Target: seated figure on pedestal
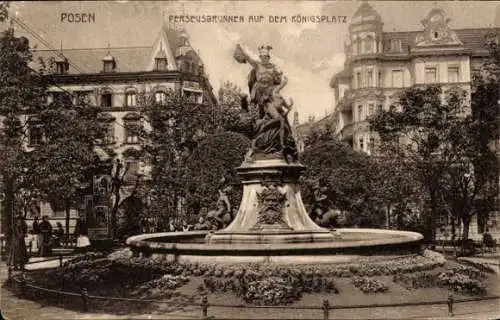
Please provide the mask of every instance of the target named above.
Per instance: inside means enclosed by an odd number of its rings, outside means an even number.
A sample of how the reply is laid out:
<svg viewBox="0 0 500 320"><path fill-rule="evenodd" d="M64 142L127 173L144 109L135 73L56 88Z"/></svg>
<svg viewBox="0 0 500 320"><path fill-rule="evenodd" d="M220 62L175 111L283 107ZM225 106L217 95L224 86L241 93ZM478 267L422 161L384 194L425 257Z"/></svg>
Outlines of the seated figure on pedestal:
<svg viewBox="0 0 500 320"><path fill-rule="evenodd" d="M344 218L340 211L333 208L333 205L329 199L326 193L328 188L322 187L317 183L314 187L314 203L311 210L310 215L311 219L317 224L322 227L330 228L334 227L338 227L344 224Z"/></svg>
<svg viewBox="0 0 500 320"><path fill-rule="evenodd" d="M228 196L228 194L231 190L231 186L223 186L218 190L219 194L219 197L217 201L216 208L218 208L207 213L207 220L210 225L212 230L220 229L225 227L233 220L231 206Z"/></svg>

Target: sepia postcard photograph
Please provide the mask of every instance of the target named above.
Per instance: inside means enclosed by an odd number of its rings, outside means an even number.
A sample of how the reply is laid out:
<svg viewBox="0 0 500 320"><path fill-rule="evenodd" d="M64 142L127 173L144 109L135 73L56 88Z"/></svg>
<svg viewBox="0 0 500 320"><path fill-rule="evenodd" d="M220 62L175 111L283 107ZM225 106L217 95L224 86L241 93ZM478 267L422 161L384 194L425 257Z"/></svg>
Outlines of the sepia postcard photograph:
<svg viewBox="0 0 500 320"><path fill-rule="evenodd" d="M500 1L264 0L230 0L110 1L0 1L0 320L111 319L500 319Z"/></svg>

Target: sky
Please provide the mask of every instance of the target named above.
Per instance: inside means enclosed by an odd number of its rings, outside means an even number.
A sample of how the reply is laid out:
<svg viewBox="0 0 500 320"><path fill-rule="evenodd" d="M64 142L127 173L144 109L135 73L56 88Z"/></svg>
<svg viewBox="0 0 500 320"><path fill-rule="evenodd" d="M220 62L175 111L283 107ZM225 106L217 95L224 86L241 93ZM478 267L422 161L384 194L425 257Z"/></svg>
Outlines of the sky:
<svg viewBox="0 0 500 320"><path fill-rule="evenodd" d="M246 64L240 64L233 60L234 47L239 43L255 53L260 45L271 45L273 60L289 79L288 85L282 92L284 96L295 100L294 108L299 112L301 123L311 115L319 119L333 110L335 102L332 90L329 86L329 79L336 73L342 70L345 58L344 43L348 33L348 22L362 2L356 1L317 1L270 0L262 1L89 1L12 2L10 12L25 23L55 48L92 48L113 47L136 46L151 46L163 24L168 25L170 15L244 15L245 21L241 23L187 23L183 25L190 35L190 43L199 53L205 64L205 69L216 92L222 81L228 80L247 90L247 77L250 67ZM380 15L384 23L384 31L409 31L422 30L421 21L431 9L436 7L444 9L450 19L450 28L500 27L500 1L368 1ZM346 23L293 23L291 17L298 14L305 15L346 16ZM70 23L61 21L61 15L70 13L95 13L95 23ZM286 16L287 22L269 23L269 16ZM262 23L249 22L249 15L264 15ZM18 26L14 25L17 34L29 36L31 44L38 44ZM4 29L6 25L0 25L0 29Z"/></svg>

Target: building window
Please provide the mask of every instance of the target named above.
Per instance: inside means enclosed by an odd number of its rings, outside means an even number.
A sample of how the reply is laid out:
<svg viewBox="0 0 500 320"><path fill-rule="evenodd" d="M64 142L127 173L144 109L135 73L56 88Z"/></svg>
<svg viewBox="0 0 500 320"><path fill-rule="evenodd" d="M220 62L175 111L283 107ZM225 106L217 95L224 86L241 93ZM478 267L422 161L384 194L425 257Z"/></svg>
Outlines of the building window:
<svg viewBox="0 0 500 320"><path fill-rule="evenodd" d="M157 91L155 94L155 102L159 104L165 104L166 102L166 93L162 91Z"/></svg>
<svg viewBox="0 0 500 320"><path fill-rule="evenodd" d="M364 41L364 52L367 53L372 53L373 49L373 38L371 37L367 37Z"/></svg>
<svg viewBox="0 0 500 320"><path fill-rule="evenodd" d="M360 105L358 107L358 121L362 121L362 115L363 107L364 106Z"/></svg>
<svg viewBox="0 0 500 320"><path fill-rule="evenodd" d="M383 110L383 106L382 105L378 105L377 110L378 113L381 113Z"/></svg>
<svg viewBox="0 0 500 320"><path fill-rule="evenodd" d="M362 152L364 149L364 142L363 138L360 138L359 141L359 148Z"/></svg>
<svg viewBox="0 0 500 320"><path fill-rule="evenodd" d="M459 68L457 67L448 67L448 82L453 83L459 82Z"/></svg>
<svg viewBox="0 0 500 320"><path fill-rule="evenodd" d="M358 39L356 42L356 49L358 54L361 54L362 52L362 43L361 39Z"/></svg>
<svg viewBox="0 0 500 320"><path fill-rule="evenodd" d="M382 73L380 70L378 73L378 78L377 80L378 86L383 86L382 81Z"/></svg>
<svg viewBox="0 0 500 320"><path fill-rule="evenodd" d="M56 62L56 70L57 74L66 74L69 68L68 69L68 64L65 60L65 62Z"/></svg>
<svg viewBox="0 0 500 320"><path fill-rule="evenodd" d="M434 68L427 68L425 69L426 79L426 83L436 83L437 81L437 72L436 68L432 67Z"/></svg>
<svg viewBox="0 0 500 320"><path fill-rule="evenodd" d="M391 40L390 43L390 51L393 52L400 52L402 51L402 47L401 42L400 40Z"/></svg>
<svg viewBox="0 0 500 320"><path fill-rule="evenodd" d="M135 159L129 159L125 160L125 166L126 172L123 178L124 182L127 184L131 184L135 183L139 170L139 161Z"/></svg>
<svg viewBox="0 0 500 320"><path fill-rule="evenodd" d="M139 133L138 133L140 129L140 120L126 120L124 125L125 129L125 143L130 144L135 144L139 143Z"/></svg>
<svg viewBox="0 0 500 320"><path fill-rule="evenodd" d="M375 139L372 137L370 137L370 142L369 149L372 150L374 149L375 143Z"/></svg>
<svg viewBox="0 0 500 320"><path fill-rule="evenodd" d="M392 87L399 88L403 87L403 71L401 70L393 70L392 73Z"/></svg>
<svg viewBox="0 0 500 320"><path fill-rule="evenodd" d="M137 103L137 95L135 91L131 90L126 92L126 106L135 107Z"/></svg>
<svg viewBox="0 0 500 320"><path fill-rule="evenodd" d="M155 70L160 71L166 71L167 69L167 59L165 58L156 58L156 61Z"/></svg>
<svg viewBox="0 0 500 320"><path fill-rule="evenodd" d="M111 91L105 90L101 95L101 107L107 108L112 107L113 103L113 96Z"/></svg>
<svg viewBox="0 0 500 320"><path fill-rule="evenodd" d="M374 114L374 104L369 104L369 114L370 116Z"/></svg>
<svg viewBox="0 0 500 320"><path fill-rule="evenodd" d="M29 140L28 142L30 146L35 146L40 145L43 141L43 131L42 127L40 123L36 121L31 121L29 125Z"/></svg>
<svg viewBox="0 0 500 320"><path fill-rule="evenodd" d="M88 103L90 99L88 91L76 91L75 94L75 104L81 105L82 104Z"/></svg>
<svg viewBox="0 0 500 320"><path fill-rule="evenodd" d="M373 71L369 70L371 71L368 71L367 78L367 86L369 87L373 87Z"/></svg>
<svg viewBox="0 0 500 320"><path fill-rule="evenodd" d="M356 75L356 84L357 88L361 88L362 86L362 81L361 72L357 72Z"/></svg>
<svg viewBox="0 0 500 320"><path fill-rule="evenodd" d="M106 57L104 61L103 59L103 71L106 73L112 72L114 71L116 67L116 63L114 59L115 58L110 57Z"/></svg>
<svg viewBox="0 0 500 320"><path fill-rule="evenodd" d="M115 142L115 137L114 132L115 134L114 126L113 122L107 122L105 126L105 130L104 141L103 139L104 144L114 144Z"/></svg>

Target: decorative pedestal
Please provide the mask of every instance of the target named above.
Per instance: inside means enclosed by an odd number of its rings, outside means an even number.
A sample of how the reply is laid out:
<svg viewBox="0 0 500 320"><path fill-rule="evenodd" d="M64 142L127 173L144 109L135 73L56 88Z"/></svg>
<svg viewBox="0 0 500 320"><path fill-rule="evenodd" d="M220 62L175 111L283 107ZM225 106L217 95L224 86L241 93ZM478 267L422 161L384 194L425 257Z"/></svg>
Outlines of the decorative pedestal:
<svg viewBox="0 0 500 320"><path fill-rule="evenodd" d="M336 239L336 235L328 229L321 228L310 219L303 204L297 182L301 174L306 169L303 165L296 163L287 163L279 158L270 160L258 160L249 164L245 163L237 169L238 173L242 180L243 186L243 197L237 215L232 223L225 229L207 235L206 242L223 244L240 243L293 243L330 242Z"/></svg>

